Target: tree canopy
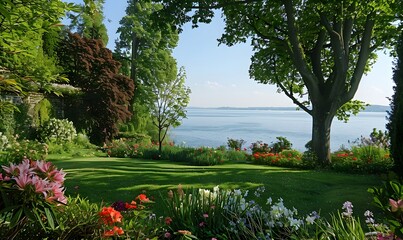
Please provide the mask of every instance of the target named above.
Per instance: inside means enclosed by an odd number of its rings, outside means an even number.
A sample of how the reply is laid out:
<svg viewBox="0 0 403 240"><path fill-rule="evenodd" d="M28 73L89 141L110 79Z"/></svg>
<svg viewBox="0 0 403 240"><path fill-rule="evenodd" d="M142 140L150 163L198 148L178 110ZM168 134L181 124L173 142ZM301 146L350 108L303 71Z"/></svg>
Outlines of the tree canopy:
<svg viewBox="0 0 403 240"><path fill-rule="evenodd" d="M59 59L72 85L81 89L82 93L82 97L76 103L78 106L72 104L71 119L89 134L91 140L95 143L100 144L111 141L118 131L118 124L130 118L131 114L129 107L131 99L134 93L134 82L119 73L120 63L113 59L111 51L103 46L102 40L84 38L77 34L68 33L65 38L61 43L59 50Z"/></svg>
<svg viewBox="0 0 403 240"><path fill-rule="evenodd" d="M151 135L156 140L159 138L153 134L159 132L152 124L150 108L146 106L146 100L151 94L150 89L146 87L146 83L150 83L151 79L158 81L167 78L174 79L176 74L176 63L171 56L173 48L177 45L178 39L178 33L169 23L161 23L157 29L151 16L162 9L162 5L156 4L149 0L130 0L126 9L126 15L120 21L120 26L118 29L119 37L116 41L116 46L114 56L123 64L122 73L131 78L135 83L135 96L132 101L133 111L133 116L129 123L130 127L134 132ZM173 65L169 67L174 71L166 70L165 65ZM162 56L166 57L167 62L161 61ZM162 72L164 68L167 72ZM155 72L158 72L158 76L156 76Z"/></svg>
<svg viewBox="0 0 403 240"><path fill-rule="evenodd" d="M156 17L157 21L174 21L180 26L188 21L192 21L193 25L197 27L198 22L209 22L214 14L214 9L221 9L225 24L225 31L218 42L231 46L238 43L249 41L253 47L254 53L251 59L250 75L255 81L266 84L274 84L298 106L312 116L313 120L312 134L313 148L320 160L325 164L330 162L330 129L332 120L339 111L341 117L348 117L347 111L351 110L356 111L362 106L362 102L351 102L357 90L363 75L376 60L376 51L392 47L396 39L398 32L397 22L401 16L401 0L369 0L364 3L358 0L330 0L326 1L318 0L281 0L259 1L250 0L236 1L220 0L222 1L160 0L164 6L164 11L160 11Z"/></svg>
<svg viewBox="0 0 403 240"><path fill-rule="evenodd" d="M75 9L73 4L65 3L59 0L46 2L38 0L28 1L19 0L5 1L0 5L0 77L2 90L21 92L21 87L29 87L36 86L42 89L46 90L49 82L61 80L54 62L44 53L42 48L43 42L43 35L55 28L59 27L61 18L66 15L66 11Z"/></svg>

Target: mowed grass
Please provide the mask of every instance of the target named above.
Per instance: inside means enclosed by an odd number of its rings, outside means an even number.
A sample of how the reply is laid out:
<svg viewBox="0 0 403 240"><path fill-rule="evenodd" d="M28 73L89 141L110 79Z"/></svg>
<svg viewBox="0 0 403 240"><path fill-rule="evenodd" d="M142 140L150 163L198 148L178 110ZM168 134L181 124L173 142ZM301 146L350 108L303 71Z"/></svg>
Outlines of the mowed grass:
<svg viewBox="0 0 403 240"><path fill-rule="evenodd" d="M185 188L212 188L217 185L224 189L236 189L249 190L249 199L255 200L264 205L269 197L275 200L282 197L287 208L295 207L301 214L307 214L314 210L320 211L322 216L340 209L344 201L351 201L354 206L354 212L362 218L365 210L376 210L370 203L373 197L366 191L369 187L381 185L381 179L374 175L364 175L346 174L322 171L310 171L296 170L242 163L229 163L217 166L192 166L165 161L99 157L90 158L49 159L57 166L67 172L67 179L65 183L67 195L79 195L85 197L94 202L104 202L109 204L117 200L130 201L140 193L144 192L155 198L155 210L158 214L162 209L161 198L170 189L176 189L179 183ZM259 186L264 186L266 190L258 199L253 193Z"/></svg>

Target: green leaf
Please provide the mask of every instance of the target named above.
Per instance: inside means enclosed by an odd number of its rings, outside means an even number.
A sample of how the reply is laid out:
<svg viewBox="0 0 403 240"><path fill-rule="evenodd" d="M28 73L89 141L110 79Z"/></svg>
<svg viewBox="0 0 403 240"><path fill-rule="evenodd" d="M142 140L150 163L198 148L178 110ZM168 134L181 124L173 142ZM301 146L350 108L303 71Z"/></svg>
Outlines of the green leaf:
<svg viewBox="0 0 403 240"><path fill-rule="evenodd" d="M47 231L46 230L46 229L45 225L44 225L39 213L38 213L37 209L33 208L32 212L34 213L43 230Z"/></svg>
<svg viewBox="0 0 403 240"><path fill-rule="evenodd" d="M48 208L43 209L45 210L45 214L47 218L47 221L52 230L56 229L55 228L54 219L53 220L53 215L52 211Z"/></svg>
<svg viewBox="0 0 403 240"><path fill-rule="evenodd" d="M16 213L16 215L15 213L10 221L10 228L14 228L19 222L21 218L23 211L23 210L21 207Z"/></svg>
<svg viewBox="0 0 403 240"><path fill-rule="evenodd" d="M11 18L11 16L7 10L5 9L3 5L0 5L0 14L4 16L9 22Z"/></svg>

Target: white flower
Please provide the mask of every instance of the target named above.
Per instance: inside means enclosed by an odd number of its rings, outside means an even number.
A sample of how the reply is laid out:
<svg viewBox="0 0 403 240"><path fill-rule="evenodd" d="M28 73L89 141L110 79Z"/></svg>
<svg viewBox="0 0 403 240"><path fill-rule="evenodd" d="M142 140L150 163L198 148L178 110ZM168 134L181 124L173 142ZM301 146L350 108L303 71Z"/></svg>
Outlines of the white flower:
<svg viewBox="0 0 403 240"><path fill-rule="evenodd" d="M271 205L272 203L272 199L270 196L267 200L266 205Z"/></svg>
<svg viewBox="0 0 403 240"><path fill-rule="evenodd" d="M316 218L313 216L307 216L306 219L305 219L308 224L313 224Z"/></svg>
<svg viewBox="0 0 403 240"><path fill-rule="evenodd" d="M243 195L242 194L242 193L240 189L235 189L234 191L234 195L237 196Z"/></svg>

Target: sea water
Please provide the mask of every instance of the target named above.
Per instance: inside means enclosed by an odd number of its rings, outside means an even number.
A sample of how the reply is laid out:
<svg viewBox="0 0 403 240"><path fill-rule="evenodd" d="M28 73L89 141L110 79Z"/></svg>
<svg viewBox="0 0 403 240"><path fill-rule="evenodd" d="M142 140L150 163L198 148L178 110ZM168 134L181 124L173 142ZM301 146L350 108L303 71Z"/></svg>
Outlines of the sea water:
<svg viewBox="0 0 403 240"><path fill-rule="evenodd" d="M210 147L215 147L226 145L228 138L246 140L244 147L249 147L253 142L260 141L270 144L276 141L276 137L280 136L285 137L293 144L293 148L301 151L305 150L305 144L311 139L312 127L312 117L303 111L285 110L267 110L245 109L207 108L189 108L187 111L187 118L182 120L182 125L170 131L169 136L177 145L181 145L195 147L205 146ZM336 119L333 120L331 131L331 150L334 151L343 146L349 147L356 140L362 136L368 137L374 128L384 131L386 128L387 118L387 112L362 112L355 116L351 116L349 121L345 123Z"/></svg>

